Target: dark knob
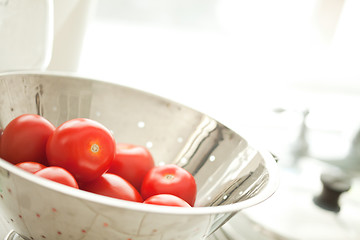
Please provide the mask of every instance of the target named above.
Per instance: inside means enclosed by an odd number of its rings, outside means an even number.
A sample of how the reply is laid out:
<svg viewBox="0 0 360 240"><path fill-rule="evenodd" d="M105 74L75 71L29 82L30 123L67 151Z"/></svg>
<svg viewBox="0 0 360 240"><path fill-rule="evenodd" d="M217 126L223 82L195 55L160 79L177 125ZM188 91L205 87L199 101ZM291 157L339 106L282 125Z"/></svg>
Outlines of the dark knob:
<svg viewBox="0 0 360 240"><path fill-rule="evenodd" d="M322 191L319 195L314 198L314 203L320 207L327 210L335 212L339 212L340 210L339 199L341 194L350 190L351 182L348 176L343 173L334 172L332 173L325 173L321 174L321 181L323 186Z"/></svg>

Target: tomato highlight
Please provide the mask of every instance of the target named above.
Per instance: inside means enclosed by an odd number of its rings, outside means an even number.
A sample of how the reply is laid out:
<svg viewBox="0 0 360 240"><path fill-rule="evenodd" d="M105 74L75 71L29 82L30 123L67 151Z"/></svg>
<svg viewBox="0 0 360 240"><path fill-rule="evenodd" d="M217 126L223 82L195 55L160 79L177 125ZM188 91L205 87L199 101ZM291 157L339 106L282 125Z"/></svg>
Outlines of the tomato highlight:
<svg viewBox="0 0 360 240"><path fill-rule="evenodd" d="M16 166L28 172L33 173L34 173L42 169L46 168L46 166L42 164L35 162L22 162L17 164L16 165Z"/></svg>
<svg viewBox="0 0 360 240"><path fill-rule="evenodd" d="M80 187L83 190L94 193L114 198L131 201L138 202L142 202L143 200L139 192L128 182L124 179L117 175L109 173L105 173L97 179L91 182L86 183Z"/></svg>
<svg viewBox="0 0 360 240"><path fill-rule="evenodd" d="M146 204L161 205L165 206L184 207L191 207L186 201L174 195L168 194L157 194L159 195L154 195L148 198L143 202Z"/></svg>
<svg viewBox="0 0 360 240"><path fill-rule="evenodd" d="M77 182L70 172L60 167L54 166L50 166L52 167L47 167L38 171L34 173L34 175L48 179L56 182L65 185L78 189L79 187Z"/></svg>

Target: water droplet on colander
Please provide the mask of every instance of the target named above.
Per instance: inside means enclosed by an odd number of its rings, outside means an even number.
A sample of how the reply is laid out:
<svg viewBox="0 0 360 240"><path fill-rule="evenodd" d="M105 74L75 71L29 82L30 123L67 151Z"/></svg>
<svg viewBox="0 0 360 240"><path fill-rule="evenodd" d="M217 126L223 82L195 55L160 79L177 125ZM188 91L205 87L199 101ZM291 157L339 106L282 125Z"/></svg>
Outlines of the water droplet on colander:
<svg viewBox="0 0 360 240"><path fill-rule="evenodd" d="M212 154L209 158L210 163L211 162L215 161L216 157L213 155Z"/></svg>
<svg viewBox="0 0 360 240"><path fill-rule="evenodd" d="M96 113L95 111L95 115L98 117L102 115L101 114L98 110Z"/></svg>
<svg viewBox="0 0 360 240"><path fill-rule="evenodd" d="M183 138L182 137L178 137L177 140L178 143L182 143L183 142Z"/></svg>
<svg viewBox="0 0 360 240"><path fill-rule="evenodd" d="M225 201L228 197L228 195L224 195L223 198Z"/></svg>

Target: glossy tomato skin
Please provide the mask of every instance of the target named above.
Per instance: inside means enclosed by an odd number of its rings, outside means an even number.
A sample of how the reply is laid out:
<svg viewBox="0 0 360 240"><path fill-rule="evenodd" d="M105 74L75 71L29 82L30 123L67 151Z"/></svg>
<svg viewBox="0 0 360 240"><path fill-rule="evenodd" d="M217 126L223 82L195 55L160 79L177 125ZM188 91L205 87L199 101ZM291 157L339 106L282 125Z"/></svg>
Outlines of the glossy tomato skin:
<svg viewBox="0 0 360 240"><path fill-rule="evenodd" d="M46 152L49 164L55 166L59 166L66 169L75 177L78 182L86 182L94 180L99 177L108 170L109 166L115 155L115 141L110 131L100 123L86 118L78 118L67 121L56 128L53 134L49 137L46 148Z"/></svg>
<svg viewBox="0 0 360 240"><path fill-rule="evenodd" d="M55 126L43 117L35 114L23 114L12 120L4 129L1 139L1 157L11 163L16 164L22 162L38 162L45 165L47 164L45 149L46 149L46 143L49 137L55 131Z"/></svg>
<svg viewBox="0 0 360 240"><path fill-rule="evenodd" d="M137 202L144 202L139 192L128 182L124 179L117 175L110 173L105 173L97 179L91 182L81 185L80 189L90 192L110 197L125 200Z"/></svg>
<svg viewBox="0 0 360 240"><path fill-rule="evenodd" d="M169 194L157 194L159 195L154 195L145 200L144 203L147 204L162 205L166 206L183 207L191 207L186 201L176 196Z"/></svg>
<svg viewBox="0 0 360 240"><path fill-rule="evenodd" d="M197 188L195 179L189 172L182 168L176 165L170 164L169 165L157 166L151 169L146 175L143 181L141 189L141 194L144 199L146 199L154 195L161 194L171 194L181 198L186 201L189 205L193 207L196 199Z"/></svg>
<svg viewBox="0 0 360 240"><path fill-rule="evenodd" d="M114 160L112 162L108 171L109 173L113 173L120 176L129 182L140 192L142 182L144 178L148 171L154 167L154 161L151 154L148 149L142 146L134 145L133 144L117 143L116 146L116 151Z"/></svg>
<svg viewBox="0 0 360 240"><path fill-rule="evenodd" d="M22 162L17 164L16 165L16 166L26 171L34 174L36 172L42 169L46 168L46 166L42 164L35 162Z"/></svg>
<svg viewBox="0 0 360 240"><path fill-rule="evenodd" d="M72 175L71 173L70 173L66 170L60 167L55 166L51 166L40 170L34 173L34 175L42 177L59 183L78 189L78 184L76 180Z"/></svg>

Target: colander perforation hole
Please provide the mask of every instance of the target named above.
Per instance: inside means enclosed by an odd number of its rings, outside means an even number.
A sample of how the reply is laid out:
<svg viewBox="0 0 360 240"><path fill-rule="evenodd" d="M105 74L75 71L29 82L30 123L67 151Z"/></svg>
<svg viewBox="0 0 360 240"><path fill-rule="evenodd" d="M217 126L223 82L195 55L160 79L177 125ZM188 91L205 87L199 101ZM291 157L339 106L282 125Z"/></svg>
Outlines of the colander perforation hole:
<svg viewBox="0 0 360 240"><path fill-rule="evenodd" d="M188 163L188 159L184 157L182 158L181 158L180 162L182 163L180 164L186 165Z"/></svg>
<svg viewBox="0 0 360 240"><path fill-rule="evenodd" d="M145 122L141 121L138 121L137 125L139 129L140 128L144 128L145 126Z"/></svg>
<svg viewBox="0 0 360 240"><path fill-rule="evenodd" d="M153 142L149 141L147 141L145 145L146 147L150 149L151 148L153 147Z"/></svg>

